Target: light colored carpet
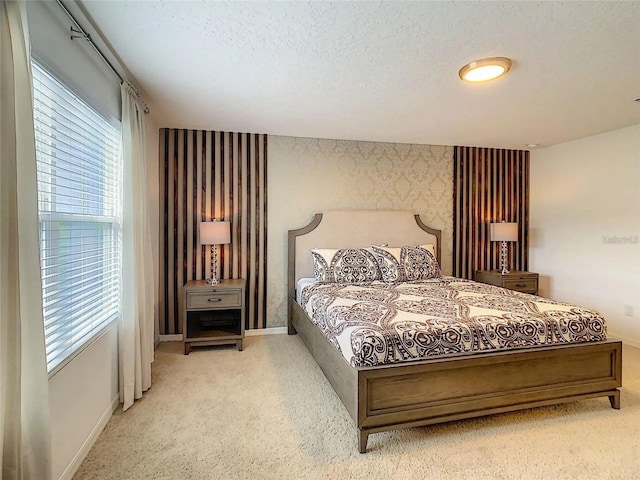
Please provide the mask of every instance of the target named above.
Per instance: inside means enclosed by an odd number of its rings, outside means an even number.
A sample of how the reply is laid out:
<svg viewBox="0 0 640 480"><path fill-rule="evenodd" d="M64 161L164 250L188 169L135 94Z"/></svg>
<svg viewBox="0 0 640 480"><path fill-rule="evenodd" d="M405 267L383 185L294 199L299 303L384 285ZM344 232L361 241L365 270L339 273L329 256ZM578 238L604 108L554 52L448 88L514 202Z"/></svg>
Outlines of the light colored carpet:
<svg viewBox="0 0 640 480"><path fill-rule="evenodd" d="M611 409L607 398L591 400L428 427L373 434L369 436L369 452L363 456L357 452L356 426L298 336L275 335L247 338L243 353L231 348L196 349L188 356L182 355L182 343L161 343L153 368L153 387L127 413L115 413L77 473L75 479L408 479L640 479L640 350L625 347L623 354L622 410Z"/></svg>

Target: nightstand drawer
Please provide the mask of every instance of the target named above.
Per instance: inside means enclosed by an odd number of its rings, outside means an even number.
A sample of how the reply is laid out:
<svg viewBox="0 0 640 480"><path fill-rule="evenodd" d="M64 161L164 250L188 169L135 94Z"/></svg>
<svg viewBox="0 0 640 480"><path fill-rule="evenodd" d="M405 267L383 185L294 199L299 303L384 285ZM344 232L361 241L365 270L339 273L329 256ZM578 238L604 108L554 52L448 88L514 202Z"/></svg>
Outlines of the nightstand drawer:
<svg viewBox="0 0 640 480"><path fill-rule="evenodd" d="M485 283L525 293L537 295L538 291L538 273L515 270L506 274L502 274L496 270L485 270L483 271L476 271L475 277L476 281Z"/></svg>
<svg viewBox="0 0 640 480"><path fill-rule="evenodd" d="M537 292L537 280L529 278L530 279L505 279L503 282L503 287L513 290L524 292Z"/></svg>
<svg viewBox="0 0 640 480"><path fill-rule="evenodd" d="M241 294L241 290L236 291L214 292L206 293L208 292L188 292L187 296L186 309L192 309L204 308L208 309L215 308L241 307L242 303Z"/></svg>

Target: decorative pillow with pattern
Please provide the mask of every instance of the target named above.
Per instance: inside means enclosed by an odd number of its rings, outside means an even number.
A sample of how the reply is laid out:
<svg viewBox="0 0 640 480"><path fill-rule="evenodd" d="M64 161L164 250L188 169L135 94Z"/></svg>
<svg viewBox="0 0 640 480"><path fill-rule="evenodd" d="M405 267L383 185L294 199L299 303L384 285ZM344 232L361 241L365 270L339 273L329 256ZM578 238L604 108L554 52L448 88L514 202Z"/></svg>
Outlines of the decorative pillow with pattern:
<svg viewBox="0 0 640 480"><path fill-rule="evenodd" d="M431 244L416 246L392 247L382 247L372 246L381 274L383 281L387 283L422 280L441 277L441 272L435 254L435 247Z"/></svg>
<svg viewBox="0 0 640 480"><path fill-rule="evenodd" d="M318 282L331 283L360 283L369 282L382 279L380 273L376 259L374 255L370 249L349 248L347 249L312 249L311 252L313 257L314 267L314 276Z"/></svg>

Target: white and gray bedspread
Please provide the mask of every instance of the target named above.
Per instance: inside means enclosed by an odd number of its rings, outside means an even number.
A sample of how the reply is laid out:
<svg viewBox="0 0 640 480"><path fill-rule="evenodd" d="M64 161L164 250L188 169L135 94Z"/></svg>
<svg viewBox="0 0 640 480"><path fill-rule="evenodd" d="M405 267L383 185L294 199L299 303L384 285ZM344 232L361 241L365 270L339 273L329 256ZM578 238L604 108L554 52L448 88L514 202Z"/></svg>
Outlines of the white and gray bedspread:
<svg viewBox="0 0 640 480"><path fill-rule="evenodd" d="M568 304L493 286L450 277L433 280L390 284L379 282L359 284L318 283L304 287L301 298L301 306L330 342L352 366L371 366L433 358L560 344L606 340L606 325L601 315L594 311Z"/></svg>

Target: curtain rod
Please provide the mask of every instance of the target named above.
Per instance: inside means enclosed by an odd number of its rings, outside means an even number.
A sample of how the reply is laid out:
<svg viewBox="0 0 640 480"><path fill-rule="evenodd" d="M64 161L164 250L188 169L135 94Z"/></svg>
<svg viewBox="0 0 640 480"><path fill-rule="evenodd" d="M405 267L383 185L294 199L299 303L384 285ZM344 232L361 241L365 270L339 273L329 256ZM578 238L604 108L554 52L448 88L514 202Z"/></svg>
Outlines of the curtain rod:
<svg viewBox="0 0 640 480"><path fill-rule="evenodd" d="M70 39L73 40L77 38L82 38L88 41L95 51L103 61L119 79L121 84L126 82L131 86L142 105L143 105L145 114L149 114L150 110L146 104L141 98L135 87L130 82L126 81L123 77L93 41L90 34L86 32L73 15L62 2L61 0L56 0L57 3L71 20L75 24L76 30L73 25L69 28L71 32Z"/></svg>

